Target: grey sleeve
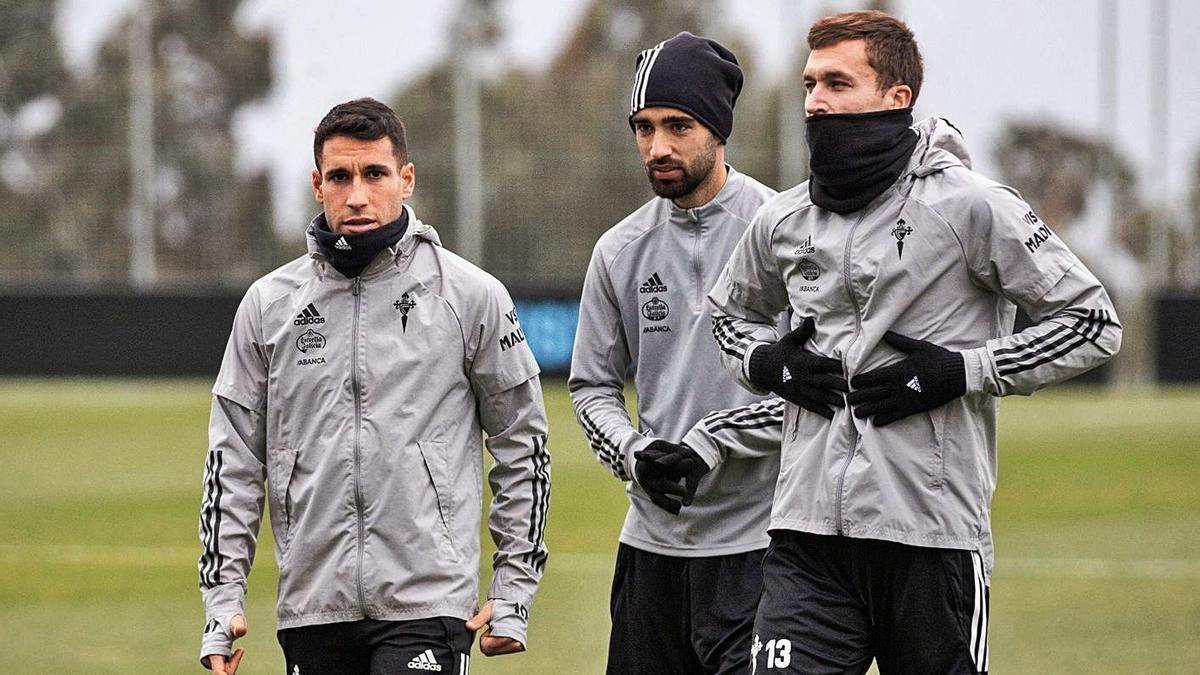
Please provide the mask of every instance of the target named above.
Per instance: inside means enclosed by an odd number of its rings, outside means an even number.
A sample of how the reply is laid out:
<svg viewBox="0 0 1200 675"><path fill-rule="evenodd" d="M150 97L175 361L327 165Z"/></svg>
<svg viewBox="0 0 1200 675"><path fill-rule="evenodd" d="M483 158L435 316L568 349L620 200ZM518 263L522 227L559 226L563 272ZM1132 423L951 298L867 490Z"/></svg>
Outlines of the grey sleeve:
<svg viewBox="0 0 1200 675"><path fill-rule="evenodd" d="M711 468L728 458L743 459L759 458L778 454L781 449L785 402L779 398L772 398L743 406L712 412L701 419L684 435L682 442L692 448Z"/></svg>
<svg viewBox="0 0 1200 675"><path fill-rule="evenodd" d="M548 557L544 539L550 488L550 459L547 447L547 421L538 374L539 368L527 343L507 290L497 281L490 279L478 313L478 325L470 340L471 363L469 377L476 396L479 419L486 435L485 446L495 461L487 477L493 494L488 517L488 528L497 549L492 562L493 572L488 597L518 605L523 613L533 600Z"/></svg>
<svg viewBox="0 0 1200 675"><path fill-rule="evenodd" d="M739 241L716 283L708 294L713 322L713 334L718 343L723 367L746 389L759 394L768 394L750 383L747 369L750 354L758 344L772 343L779 339L777 318L789 307L788 292L772 247L771 238L776 224L765 210L760 210Z"/></svg>
<svg viewBox="0 0 1200 675"><path fill-rule="evenodd" d="M1113 304L1100 282L1015 192L1002 186L977 190L968 200L967 229L964 245L974 280L1011 300L1036 323L1018 333L987 341L987 345L964 352L968 371L968 391L998 395L1029 394L1044 386L1070 378L1105 362L1119 350L1122 331Z"/></svg>
<svg viewBox="0 0 1200 675"><path fill-rule="evenodd" d="M256 552L256 542L262 515L266 473L263 458L265 447L265 416L219 396L213 396L209 425L210 445L205 466L204 487L199 529L203 552L199 561L200 585L207 620L201 643L201 658L216 654L231 655L233 637L229 630L229 620L236 614L244 614L244 597L251 566Z"/></svg>
<svg viewBox="0 0 1200 675"><path fill-rule="evenodd" d="M244 613L244 597L247 580L255 554L265 495L265 411L256 405L265 401L266 362L258 348L256 295L250 292L239 308L212 399L209 426L209 444L204 472L199 534L203 551L198 563L200 587L206 614L206 626L202 641L202 657L213 654L229 655L233 637L228 634L228 620L235 614Z"/></svg>
<svg viewBox="0 0 1200 675"><path fill-rule="evenodd" d="M481 423L487 435L486 445L495 462L487 477L493 493L488 522L489 530L497 548L493 558L493 574L487 598L497 600L495 608L512 610L500 614L509 617L498 625L493 624L493 634L514 638L526 644L525 621L548 557L544 537L550 498L550 458L547 446L547 422L539 379L534 376L512 388L480 398L479 405Z"/></svg>
<svg viewBox="0 0 1200 675"><path fill-rule="evenodd" d="M629 481L633 477L634 453L651 442L635 429L625 406L624 386L631 359L618 302L601 250L597 245L586 273L568 383L576 417L597 460L619 479Z"/></svg>

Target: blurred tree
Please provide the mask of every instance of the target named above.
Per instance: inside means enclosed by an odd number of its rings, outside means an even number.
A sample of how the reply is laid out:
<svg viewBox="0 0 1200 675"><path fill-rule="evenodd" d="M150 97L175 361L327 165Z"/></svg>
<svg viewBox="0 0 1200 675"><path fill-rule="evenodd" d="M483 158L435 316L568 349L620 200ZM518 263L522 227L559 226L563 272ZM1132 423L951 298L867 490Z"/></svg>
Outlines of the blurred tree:
<svg viewBox="0 0 1200 675"><path fill-rule="evenodd" d="M652 196L627 121L634 61L638 52L683 30L713 36L738 53L748 83L739 101L729 157L738 169L769 183L777 176L774 146L774 114L766 86L755 81L749 50L717 30L716 2L672 0L653 3L622 0L613 2L593 1L555 59L542 72L492 67L482 93L486 248L485 266L518 293L576 294L593 246L600 234ZM449 64L441 64L395 96L391 101L408 126L410 147L419 178L414 203L427 221L439 227L450 247L455 245L453 137Z"/></svg>
<svg viewBox="0 0 1200 675"><path fill-rule="evenodd" d="M266 93L271 83L270 46L267 37L241 35L233 21L240 0L149 0L140 11L151 11L155 122L155 180L159 278L165 282L203 279L218 273L217 283L241 284L278 262L267 181L261 175L241 176L235 166L235 148L231 128L236 110ZM35 154L45 160L37 169L36 206L20 222L0 221L1 232L9 236L35 229L45 234L21 261L4 260L4 270L25 269L29 276L52 269L55 278L94 281L124 280L128 266L129 170L129 20L103 42L91 74L64 76L53 38L40 43L41 52L56 55L38 68L49 76L25 79L32 82L53 80L49 89L61 107L61 119L36 142ZM49 36L53 10L50 3L28 2L49 7L40 14L30 13L16 31L22 36L40 25Z"/></svg>
<svg viewBox="0 0 1200 675"><path fill-rule="evenodd" d="M1136 211L1135 177L1127 162L1117 154L1107 142L1096 140L1041 122L1031 123L1013 122L1006 125L996 146L996 157L1006 182L1018 190L1040 213L1043 219L1059 229L1068 228L1084 211L1088 196L1098 181L1106 181L1113 190L1118 214ZM1134 250L1138 250L1138 242L1131 240L1126 243Z"/></svg>
<svg viewBox="0 0 1200 675"><path fill-rule="evenodd" d="M61 116L61 105L56 95L65 73L53 27L54 5L38 0L0 0L0 233L24 233L32 229L31 225L46 221L47 204L42 192L50 187L46 181L47 161L39 146L39 138ZM0 249L0 269L11 270L25 268L31 257L36 257L44 242L32 242L29 237L6 237L8 244Z"/></svg>

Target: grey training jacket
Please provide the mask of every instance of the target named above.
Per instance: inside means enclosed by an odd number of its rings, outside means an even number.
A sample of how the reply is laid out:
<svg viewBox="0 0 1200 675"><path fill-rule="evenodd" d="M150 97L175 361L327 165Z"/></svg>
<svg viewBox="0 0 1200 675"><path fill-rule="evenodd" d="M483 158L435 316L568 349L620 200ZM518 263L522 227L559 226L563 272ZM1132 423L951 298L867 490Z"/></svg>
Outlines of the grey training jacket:
<svg viewBox="0 0 1200 675"><path fill-rule="evenodd" d="M692 557L733 554L767 547L766 527L778 461L783 406L779 400L760 402L762 397L740 389L721 372L717 346L713 341L705 296L757 208L775 192L730 168L726 184L711 202L695 209L679 209L668 199L656 197L605 233L595 246L584 284L569 383L576 415L599 461L628 485L629 509L619 541L639 549L663 555ZM693 504L674 517L653 504L633 478L635 453L657 438L677 442L685 438L712 465L725 455L732 457L703 479ZM623 389L630 364L634 364L639 427L635 429L626 411Z"/></svg>
<svg viewBox="0 0 1200 675"><path fill-rule="evenodd" d="M967 369L967 394L941 407L880 427L854 417L850 408L839 409L832 421L789 404L786 413L781 465L770 528L894 541L912 545L980 551L991 569L990 505L997 476L996 435L998 396L1028 393L1096 366L1118 351L1121 332L1111 301L1099 282L1015 192L972 171L959 132L944 120L930 119L913 126L920 138L908 167L895 185L858 212L840 215L813 205L806 182L778 196L761 209L709 295L714 307L714 333L722 346L726 366L746 388L754 389L746 375L749 353L756 342L778 339L770 318L789 307L794 327L806 316L816 319L816 332L806 348L843 362L846 379L904 358L881 339L888 330L963 352ZM1014 307L1020 306L1037 324L1013 335Z"/></svg>
<svg viewBox="0 0 1200 675"><path fill-rule="evenodd" d="M409 210L409 230L395 246L379 255L356 281L341 276L317 250L309 227L309 254L255 281L240 304L215 387L200 525L203 554L199 561L200 583L211 630L222 628L230 615L241 612L264 502L268 500L279 575L277 607L279 629L362 619L405 620L441 616L469 618L478 606L483 434L495 462L488 476L493 491L489 527L497 547L488 597L501 599L519 616L506 619L507 630L494 632L525 641L525 617L548 558L543 538L548 506L549 474L546 420L535 362L522 333L508 293L499 281L439 245L436 233Z"/></svg>

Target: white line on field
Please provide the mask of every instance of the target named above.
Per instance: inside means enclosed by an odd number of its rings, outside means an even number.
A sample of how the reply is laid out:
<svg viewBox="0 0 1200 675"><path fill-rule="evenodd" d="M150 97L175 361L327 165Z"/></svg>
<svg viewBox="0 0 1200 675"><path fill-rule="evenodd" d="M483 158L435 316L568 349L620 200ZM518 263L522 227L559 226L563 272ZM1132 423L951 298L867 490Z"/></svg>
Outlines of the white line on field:
<svg viewBox="0 0 1200 675"><path fill-rule="evenodd" d="M44 563L119 566L129 565L144 566L154 565L171 566L188 562L195 563L199 556L199 549L181 547L66 544L0 544L0 563Z"/></svg>
<svg viewBox="0 0 1200 675"><path fill-rule="evenodd" d="M998 559L993 574L1001 577L1103 579L1150 579L1161 580L1200 579L1200 559L1132 559L1003 557ZM17 564L39 563L108 566L159 566L170 567L194 565L199 553L199 547L97 545L71 544L0 544L0 563ZM614 554L551 552L549 567L559 573L582 574L610 574L613 568Z"/></svg>
<svg viewBox="0 0 1200 675"><path fill-rule="evenodd" d="M1109 559L1087 558L998 558L993 573L1002 577L1060 577L1084 579L1152 579L1163 580L1186 579L1200 579L1200 561L1184 559Z"/></svg>

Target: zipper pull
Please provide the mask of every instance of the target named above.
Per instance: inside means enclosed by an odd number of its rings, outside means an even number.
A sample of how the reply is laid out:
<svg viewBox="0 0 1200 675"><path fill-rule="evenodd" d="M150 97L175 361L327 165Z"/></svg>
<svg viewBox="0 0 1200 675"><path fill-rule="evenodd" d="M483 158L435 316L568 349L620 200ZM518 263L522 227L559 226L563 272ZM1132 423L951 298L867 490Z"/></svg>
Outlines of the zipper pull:
<svg viewBox="0 0 1200 675"><path fill-rule="evenodd" d="M360 283L361 277L355 277L353 281L352 290L352 294L357 297L360 293Z"/></svg>

